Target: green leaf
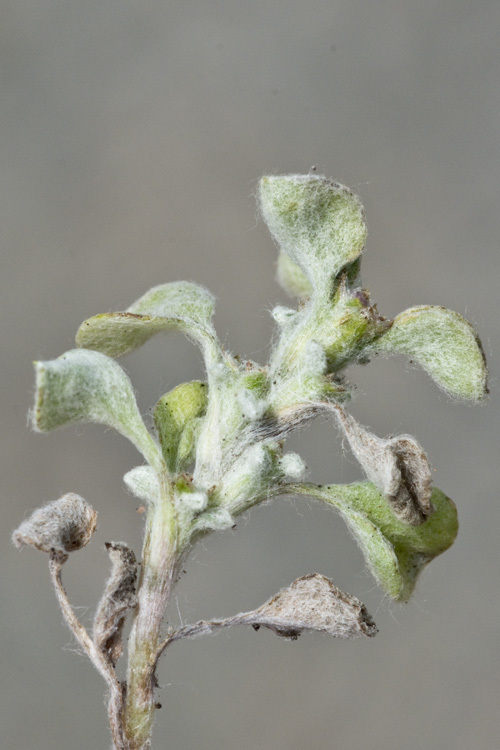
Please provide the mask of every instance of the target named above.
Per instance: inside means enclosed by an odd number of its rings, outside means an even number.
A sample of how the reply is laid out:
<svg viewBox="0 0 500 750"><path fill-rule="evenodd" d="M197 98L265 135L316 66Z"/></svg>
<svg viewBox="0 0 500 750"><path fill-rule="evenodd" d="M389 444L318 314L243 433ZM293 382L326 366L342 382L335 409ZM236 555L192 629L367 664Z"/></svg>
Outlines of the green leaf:
<svg viewBox="0 0 500 750"><path fill-rule="evenodd" d="M311 296L312 288L310 283L307 277L298 264L291 260L288 255L280 251L277 264L277 278L278 282L282 288L289 296L298 298L300 300L306 300Z"/></svg>
<svg viewBox="0 0 500 750"><path fill-rule="evenodd" d="M67 352L55 360L35 363L37 388L33 418L33 428L43 433L70 424L89 422L97 422L113 427L132 442L153 467L158 467L161 458L159 448L147 431L138 409L130 380L120 366L108 357L97 352L75 349Z"/></svg>
<svg viewBox="0 0 500 750"><path fill-rule="evenodd" d="M200 285L185 281L162 284L152 288L128 308L129 312L167 318L181 318L202 326L210 326L216 300L209 291Z"/></svg>
<svg viewBox="0 0 500 750"><path fill-rule="evenodd" d="M437 488L433 489L431 501L436 511L420 526L409 526L396 518L382 495L372 483L366 482L346 485L317 486L308 484L289 485L288 492L296 494L305 494L325 501L338 509L359 545L369 568L380 585L394 600L403 602L409 599L415 587L419 574L432 559L453 545L458 529L456 507L452 501Z"/></svg>
<svg viewBox="0 0 500 750"><path fill-rule="evenodd" d="M204 345L212 343L216 337L211 323L215 302L213 295L203 287L189 282L172 282L152 288L124 312L107 313L94 316L83 322L76 335L76 342L79 347L96 350L113 357L121 356L141 346L156 333L174 331L181 331Z"/></svg>
<svg viewBox="0 0 500 750"><path fill-rule="evenodd" d="M175 472L183 471L193 459L197 432L200 425L200 418L205 412L208 400L206 383L199 381L194 381L179 385L160 399L155 409L154 419L165 460L170 471Z"/></svg>
<svg viewBox="0 0 500 750"><path fill-rule="evenodd" d="M487 393L487 370L484 356L478 336L470 324L457 313L438 306L419 306L408 309L396 317L391 328L376 341L370 350L375 352L398 353L404 354L418 362L424 368L437 384L451 395L462 399L479 400Z"/></svg>
<svg viewBox="0 0 500 750"><path fill-rule="evenodd" d="M260 203L263 216L273 237L283 252L302 269L315 289L330 293L333 280L345 266L356 260L363 250L366 238L366 228L363 209L359 199L347 188L322 176L312 175L264 176L260 183Z"/></svg>

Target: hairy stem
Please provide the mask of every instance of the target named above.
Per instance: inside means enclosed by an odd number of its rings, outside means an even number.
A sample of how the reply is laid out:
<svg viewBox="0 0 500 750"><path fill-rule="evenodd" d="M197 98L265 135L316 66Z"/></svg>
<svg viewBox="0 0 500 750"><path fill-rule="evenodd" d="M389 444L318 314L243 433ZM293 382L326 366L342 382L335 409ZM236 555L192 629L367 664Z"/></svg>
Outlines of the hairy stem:
<svg viewBox="0 0 500 750"><path fill-rule="evenodd" d="M155 685L155 672L163 618L178 571L177 525L170 485L164 478L161 496L149 508L146 523L146 530L143 550L141 574L137 593L138 603L129 643L129 656L127 680L127 693L124 717L125 733L131 750L145 750L150 747L150 739L156 706L154 693Z"/></svg>
<svg viewBox="0 0 500 750"><path fill-rule="evenodd" d="M206 620L200 620L195 623L184 626L177 630L171 631L159 645L157 653L157 660L170 644L183 638L196 637L202 635L213 633L217 630L227 628L236 625L251 625L256 614L253 610L249 612L243 613L230 617L222 619Z"/></svg>

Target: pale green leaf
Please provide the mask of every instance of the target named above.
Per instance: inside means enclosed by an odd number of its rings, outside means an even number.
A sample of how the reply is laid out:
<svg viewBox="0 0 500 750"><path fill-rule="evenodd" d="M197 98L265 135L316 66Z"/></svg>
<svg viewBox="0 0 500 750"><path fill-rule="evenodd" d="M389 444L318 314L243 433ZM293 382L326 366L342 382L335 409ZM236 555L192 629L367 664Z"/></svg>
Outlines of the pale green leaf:
<svg viewBox="0 0 500 750"><path fill-rule="evenodd" d="M164 457L170 471L174 472L183 471L193 459L197 432L200 425L200 418L205 412L208 400L206 384L200 381L193 381L178 386L161 398L155 408L154 419Z"/></svg>
<svg viewBox="0 0 500 750"><path fill-rule="evenodd" d="M446 495L434 487L432 494L434 513L420 526L409 526L397 519L382 495L372 483L366 482L347 485L318 486L307 484L289 485L289 492L299 494L305 494L325 501L338 509L358 543L368 566L381 587L396 601L407 601L414 590L419 574L430 561L452 545L458 530L456 507Z"/></svg>
<svg viewBox="0 0 500 750"><path fill-rule="evenodd" d="M307 277L298 264L293 261L286 253L280 251L277 264L277 280L280 285L289 296L298 298L300 300L307 300L311 295L312 291L311 284Z"/></svg>
<svg viewBox="0 0 500 750"><path fill-rule="evenodd" d="M283 252L300 267L316 290L331 291L332 281L346 265L355 261L362 252L366 238L366 228L363 209L359 199L347 188L322 176L312 175L263 176L260 183L260 203L263 216L273 237Z"/></svg>
<svg viewBox="0 0 500 750"><path fill-rule="evenodd" d="M161 284L152 288L128 308L128 312L158 317L179 318L192 321L197 324L205 326L210 325L214 310L215 298L207 289L195 283L184 281Z"/></svg>
<svg viewBox="0 0 500 750"><path fill-rule="evenodd" d="M94 316L83 322L76 335L76 342L79 347L96 350L114 357L123 355L141 346L154 335L161 332L180 331L204 344L214 341L215 336L211 322L215 303L213 295L203 287L189 282L172 282L152 288L124 312L107 313Z"/></svg>
<svg viewBox="0 0 500 750"><path fill-rule="evenodd" d="M67 352L55 360L35 363L37 388L33 418L33 426L37 431L46 432L70 424L86 422L96 422L111 426L130 440L154 467L161 460L159 448L148 433L138 409L130 380L120 366L107 356L93 351L75 349Z"/></svg>
<svg viewBox="0 0 500 750"><path fill-rule="evenodd" d="M371 348L374 352L401 353L416 361L424 368L437 384L451 395L462 399L473 400L480 400L487 392L487 371L484 356L478 336L470 324L457 313L441 307L433 306L418 306L404 311L396 317L391 328L377 340Z"/></svg>

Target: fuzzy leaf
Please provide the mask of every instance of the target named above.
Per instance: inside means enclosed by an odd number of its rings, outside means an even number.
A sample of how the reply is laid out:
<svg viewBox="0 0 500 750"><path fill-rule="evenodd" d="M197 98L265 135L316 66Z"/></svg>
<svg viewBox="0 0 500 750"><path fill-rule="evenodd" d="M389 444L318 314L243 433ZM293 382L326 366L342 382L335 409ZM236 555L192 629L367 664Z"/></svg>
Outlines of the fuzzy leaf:
<svg viewBox="0 0 500 750"><path fill-rule="evenodd" d="M311 175L264 176L260 183L260 203L263 216L273 237L283 252L302 269L315 289L331 291L331 282L346 265L356 260L363 250L366 237L366 228L363 209L359 200L348 188L321 176Z"/></svg>
<svg viewBox="0 0 500 750"><path fill-rule="evenodd" d="M123 478L126 486L135 496L147 503L154 503L161 497L161 488L157 473L149 466L137 466L126 473Z"/></svg>
<svg viewBox="0 0 500 750"><path fill-rule="evenodd" d="M332 409L348 440L354 454L362 466L367 476L384 496L395 514L402 522L411 525L422 524L434 510L431 502L432 482L430 469L427 457L420 445L410 435L401 435L392 438L382 439L369 432L363 427L339 405L333 405Z"/></svg>
<svg viewBox="0 0 500 750"><path fill-rule="evenodd" d="M298 264L291 260L287 254L280 250L277 265L277 278L278 282L282 288L289 296L298 298L300 300L306 300L311 296L312 290L311 285L307 277Z"/></svg>
<svg viewBox="0 0 500 750"><path fill-rule="evenodd" d="M470 324L457 313L441 307L433 306L418 306L404 311L396 317L391 328L375 342L372 351L404 354L420 363L437 384L451 395L462 399L475 400L481 399L487 391L486 383L487 373L485 359L478 336Z"/></svg>
<svg viewBox="0 0 500 750"><path fill-rule="evenodd" d="M227 509L221 508L207 509L195 518L192 524L191 533L192 539L199 533L207 531L219 531L234 527L235 521Z"/></svg>
<svg viewBox="0 0 500 750"><path fill-rule="evenodd" d="M314 572L297 579L266 602L259 608L221 620L200 621L191 625L187 625L171 633L166 643L186 637L198 636L237 625L252 625L255 630L265 627L281 637L294 640L305 630L319 631L340 638L374 637L377 633L378 629L363 603L353 596L340 591L329 578Z"/></svg>
<svg viewBox="0 0 500 750"><path fill-rule="evenodd" d="M199 417L205 412L207 404L207 385L199 380L179 385L160 399L155 409L154 419L164 457L168 467L172 472L183 471L192 460L194 455L196 431L200 424Z"/></svg>
<svg viewBox="0 0 500 750"><path fill-rule="evenodd" d="M211 323L215 301L210 292L201 286L188 282L173 282L154 287L132 305L125 312L107 313L94 316L83 322L76 335L76 342L79 347L96 350L114 357L120 356L132 351L141 346L156 333L174 331L181 331L201 342L214 338L214 333Z"/></svg>
<svg viewBox="0 0 500 750"><path fill-rule="evenodd" d="M162 284L152 288L128 308L129 312L154 316L172 318L179 317L193 322L197 324L206 326L210 325L214 310L215 299L211 293L203 287L191 282L182 281Z"/></svg>
<svg viewBox="0 0 500 750"><path fill-rule="evenodd" d="M43 433L65 425L84 422L96 422L111 426L130 440L153 466L159 466L160 450L147 431L138 409L130 380L120 366L107 356L93 351L75 349L67 352L55 360L35 363L37 388L33 418L33 428Z"/></svg>
<svg viewBox="0 0 500 750"><path fill-rule="evenodd" d="M435 487L431 498L435 511L424 523L418 526L409 526L397 519L381 494L373 484L367 482L347 485L318 486L306 484L290 485L289 492L305 494L325 501L338 509L358 543L372 573L380 585L394 600L406 602L413 592L419 574L430 561L452 545L458 530L456 507L452 501Z"/></svg>

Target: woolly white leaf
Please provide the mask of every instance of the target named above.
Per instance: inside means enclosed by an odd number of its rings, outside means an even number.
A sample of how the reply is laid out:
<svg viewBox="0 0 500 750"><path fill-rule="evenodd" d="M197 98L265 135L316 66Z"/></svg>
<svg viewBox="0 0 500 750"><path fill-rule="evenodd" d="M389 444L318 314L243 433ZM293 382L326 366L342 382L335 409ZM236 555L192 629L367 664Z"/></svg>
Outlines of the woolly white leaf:
<svg viewBox="0 0 500 750"><path fill-rule="evenodd" d="M348 188L321 176L313 175L264 176L260 183L260 203L263 216L273 237L283 252L302 269L315 290L331 291L332 281L346 265L353 262L362 252L366 237L366 228L363 209L359 200ZM292 281L291 286L303 296L304 283L296 284ZM292 267L285 271L283 278L288 285Z"/></svg>
<svg viewBox="0 0 500 750"><path fill-rule="evenodd" d="M212 294L201 286L188 282L173 282L154 287L139 299L124 312L107 313L94 316L83 322L77 333L76 342L78 346L99 351L113 357L121 356L141 346L157 333L180 330L203 344L213 340L215 336L211 321L214 310L215 300Z"/></svg>
<svg viewBox="0 0 500 750"><path fill-rule="evenodd" d="M216 508L214 509L209 509L200 514L193 522L191 529L191 533L193 537L200 532L213 530L218 531L230 528L234 526L235 520L226 508Z"/></svg>
<svg viewBox="0 0 500 750"><path fill-rule="evenodd" d="M130 491L138 498L146 502L153 502L157 501L160 495L160 486L157 474L150 466L138 466L127 472L123 478L125 484Z"/></svg>
<svg viewBox="0 0 500 750"><path fill-rule="evenodd" d="M280 251L277 264L277 279L279 284L289 296L298 298L300 300L306 300L311 296L312 290L311 284L307 277L298 264L293 261L285 252Z"/></svg>
<svg viewBox="0 0 500 750"><path fill-rule="evenodd" d="M152 288L141 297L128 308L130 313L149 315L159 317L174 318L178 317L205 326L210 325L214 310L215 299L211 292L196 283L184 281L161 284Z"/></svg>
<svg viewBox="0 0 500 750"><path fill-rule="evenodd" d="M200 513L206 509L208 501L208 497L206 492L198 490L194 490L190 491L182 491L175 494L175 501L177 509L181 512L186 512L191 516Z"/></svg>
<svg viewBox="0 0 500 750"><path fill-rule="evenodd" d="M477 334L469 323L456 312L438 306L417 306L404 311L396 317L391 328L376 341L372 348L373 351L404 354L420 363L437 384L451 395L462 399L475 400L481 399L487 391L486 383L487 375L485 360Z"/></svg>
<svg viewBox="0 0 500 750"><path fill-rule="evenodd" d="M86 422L96 422L111 426L130 440L151 464L157 466L160 460L160 450L147 431L138 409L130 380L120 366L107 356L93 351L76 349L67 352L55 360L35 363L37 388L33 418L33 426L36 431L46 432L68 424Z"/></svg>

